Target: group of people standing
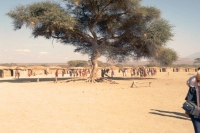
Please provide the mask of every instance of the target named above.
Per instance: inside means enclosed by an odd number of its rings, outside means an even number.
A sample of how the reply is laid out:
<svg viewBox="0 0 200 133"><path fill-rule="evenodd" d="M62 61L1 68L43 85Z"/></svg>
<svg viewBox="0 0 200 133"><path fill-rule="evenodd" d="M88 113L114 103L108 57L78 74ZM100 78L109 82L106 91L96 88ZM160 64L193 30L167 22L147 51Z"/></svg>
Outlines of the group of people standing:
<svg viewBox="0 0 200 133"><path fill-rule="evenodd" d="M64 68L61 73L63 78L65 74L69 74L70 77L87 77L88 75L89 73L90 75L90 70L88 69L76 69L78 70L74 69L70 69L66 71L65 70ZM58 77L59 72L58 68L55 72L55 77Z"/></svg>
<svg viewBox="0 0 200 133"><path fill-rule="evenodd" d="M157 72L155 68L149 68L141 67L137 69L133 68L131 68L130 73L131 73L131 77L136 76L144 77L148 76L152 76L156 75Z"/></svg>
<svg viewBox="0 0 200 133"><path fill-rule="evenodd" d="M90 75L90 69L76 69L78 70L74 69L70 69L72 70L68 70L67 73L68 73L70 77L87 77L88 75L89 73Z"/></svg>
<svg viewBox="0 0 200 133"><path fill-rule="evenodd" d="M108 74L110 70L110 69L101 69L101 77L107 76L108 78ZM114 70L112 70L113 73L111 73L111 77L113 77L114 74Z"/></svg>
<svg viewBox="0 0 200 133"><path fill-rule="evenodd" d="M135 68L131 68L130 71L130 75L131 77L135 76L144 77L148 76L152 76L156 75L157 72L155 68L149 68L142 67L138 68L137 69ZM127 77L128 69L119 69L119 73L122 72L123 76L123 77Z"/></svg>
<svg viewBox="0 0 200 133"><path fill-rule="evenodd" d="M141 67L137 69L135 68L131 68L130 71L130 75L131 77L136 76L144 77L148 76L152 76L156 75L157 72L155 68L149 68ZM114 69L101 69L101 77L104 77L106 75L107 77L110 71L110 75L112 78L115 74L115 73ZM120 69L119 68L118 73L122 72L122 76L125 77L129 76L128 75L128 69Z"/></svg>

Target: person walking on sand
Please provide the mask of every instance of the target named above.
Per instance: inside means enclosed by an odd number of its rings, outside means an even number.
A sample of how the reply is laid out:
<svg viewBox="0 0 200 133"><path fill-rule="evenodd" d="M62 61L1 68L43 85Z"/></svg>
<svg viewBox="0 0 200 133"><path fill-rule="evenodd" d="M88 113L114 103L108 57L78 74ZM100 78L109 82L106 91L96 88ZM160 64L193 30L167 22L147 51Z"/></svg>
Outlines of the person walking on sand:
<svg viewBox="0 0 200 133"><path fill-rule="evenodd" d="M124 72L124 76L127 77L127 69L125 69Z"/></svg>
<svg viewBox="0 0 200 133"><path fill-rule="evenodd" d="M189 86L189 89L187 94L185 100L193 102L195 105L199 105L196 103L199 103L200 99L199 97L200 95L199 96L200 90L200 70L198 70L196 75L192 78L191 77L188 79L191 79L187 81L187 85ZM195 133L200 133L200 118L198 114L198 116L189 114L188 112L185 112L186 116L190 117L191 120L194 128ZM195 91L198 90L198 92Z"/></svg>
<svg viewBox="0 0 200 133"><path fill-rule="evenodd" d="M111 73L111 77L115 76L114 75L114 70L112 68Z"/></svg>
<svg viewBox="0 0 200 133"><path fill-rule="evenodd" d="M57 83L58 73L58 68L55 72L55 81L53 82Z"/></svg>
<svg viewBox="0 0 200 133"><path fill-rule="evenodd" d="M18 76L18 70L16 70L15 73L15 78L19 77Z"/></svg>
<svg viewBox="0 0 200 133"><path fill-rule="evenodd" d="M62 72L62 77L64 77L65 71L65 69L63 69Z"/></svg>
<svg viewBox="0 0 200 133"><path fill-rule="evenodd" d="M45 70L45 75L47 76L49 74L47 70Z"/></svg>

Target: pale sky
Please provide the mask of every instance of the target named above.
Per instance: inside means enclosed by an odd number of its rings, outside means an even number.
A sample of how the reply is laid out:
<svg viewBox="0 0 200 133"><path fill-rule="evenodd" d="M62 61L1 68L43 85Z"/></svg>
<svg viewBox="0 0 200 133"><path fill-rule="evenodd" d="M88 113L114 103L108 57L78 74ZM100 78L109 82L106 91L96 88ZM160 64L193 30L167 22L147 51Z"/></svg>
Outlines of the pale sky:
<svg viewBox="0 0 200 133"><path fill-rule="evenodd" d="M44 0L7 0L2 2L1 1L0 16L0 22L1 26L0 31L0 41L1 39L0 48L0 63L65 63L70 60L87 60L90 58L86 55L82 55L74 52L74 47L65 45L57 43L55 39L52 45L52 40L47 40L40 37L35 39L31 35L30 29L26 29L25 27L20 30L14 31L12 24L12 19L5 15L5 14L18 5L23 5L30 4L34 2L39 2ZM200 0L143 0L141 5L150 6L154 6L162 11L162 18L168 20L170 24L174 25L173 33L176 35L173 37L173 41L169 41L167 45L170 49L171 48L176 51L181 58L182 58L197 52L200 52L200 48L199 44L200 40L200 26L199 28L200 20ZM105 58L102 57L98 60L105 61ZM54 0L59 1L61 0Z"/></svg>

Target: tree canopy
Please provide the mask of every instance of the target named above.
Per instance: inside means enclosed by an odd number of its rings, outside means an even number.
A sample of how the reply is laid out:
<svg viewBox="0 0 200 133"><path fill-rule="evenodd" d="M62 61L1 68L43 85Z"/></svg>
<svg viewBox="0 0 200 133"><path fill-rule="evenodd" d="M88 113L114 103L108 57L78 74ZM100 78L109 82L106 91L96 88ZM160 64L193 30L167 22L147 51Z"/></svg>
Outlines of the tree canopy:
<svg viewBox="0 0 200 133"><path fill-rule="evenodd" d="M200 58L195 58L194 63L200 63Z"/></svg>
<svg viewBox="0 0 200 133"><path fill-rule="evenodd" d="M157 55L155 59L163 66L171 66L173 62L177 60L178 58L178 57L177 53L173 50L169 48L164 48L160 49L160 50Z"/></svg>
<svg viewBox="0 0 200 133"><path fill-rule="evenodd" d="M65 3L65 7L58 3L49 1L43 2L39 2L24 6L19 6L7 13L7 15L13 19L14 28L15 30L19 29L24 25L32 30L32 33L34 37L42 36L48 39L54 38L59 40L63 44L76 46L75 52L80 52L84 54L88 54L91 56L92 70L92 76L95 76L97 68L97 60L100 56L104 56L111 60L116 60L121 61L127 58L138 59L142 57L151 58L155 58L158 51L161 47L165 47L168 41L172 39L173 35L172 30L173 26L166 20L162 18L160 10L155 7L147 7L140 4L141 0L63 0Z"/></svg>
<svg viewBox="0 0 200 133"><path fill-rule="evenodd" d="M68 66L71 67L88 67L90 64L89 65L88 61L80 60L71 60L67 62ZM106 67L110 66L110 64L102 62L103 61L98 61L98 66L101 67Z"/></svg>

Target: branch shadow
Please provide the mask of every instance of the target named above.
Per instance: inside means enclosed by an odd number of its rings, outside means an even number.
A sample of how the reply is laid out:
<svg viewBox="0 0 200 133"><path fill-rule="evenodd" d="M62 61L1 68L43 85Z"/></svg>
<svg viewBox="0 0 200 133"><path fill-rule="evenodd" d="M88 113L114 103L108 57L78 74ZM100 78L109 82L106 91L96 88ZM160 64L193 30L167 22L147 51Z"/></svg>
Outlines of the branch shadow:
<svg viewBox="0 0 200 133"><path fill-rule="evenodd" d="M142 81L143 80L156 79L158 78L144 77L146 78L134 77L106 77L106 78L114 80L141 80Z"/></svg>
<svg viewBox="0 0 200 133"><path fill-rule="evenodd" d="M33 82L37 82L37 80L38 78L20 78L18 79L2 79L1 78L0 83L6 82L11 83L24 83ZM55 78L40 78L39 77L39 82L54 82L55 80ZM73 79L71 78L58 78L58 82L61 81L65 81L66 80Z"/></svg>
<svg viewBox="0 0 200 133"><path fill-rule="evenodd" d="M38 77L37 79L37 77L29 77L25 78L21 78L17 79L19 78L6 79L2 79L1 78L0 83L6 82L11 83L22 83L33 82L37 82ZM105 78L117 81L124 80L129 81L138 80L142 80L140 81L144 80L153 79L157 79L155 78L151 78L147 77L143 78L137 77L105 77ZM67 77L66 78L64 77L56 79L59 81L65 81L65 79L67 83L69 80L72 81L82 81L87 79L85 78L81 78L77 77L79 78ZM54 82L55 80L55 78L53 77L51 78L47 77L47 78L45 77L43 78L39 78L39 83L40 82L52 82L50 81Z"/></svg>
<svg viewBox="0 0 200 133"><path fill-rule="evenodd" d="M166 117L170 117L184 120L190 120L190 118L189 118L183 113L178 112L168 111L161 110L151 109L153 111L148 113L156 115L158 115Z"/></svg>

